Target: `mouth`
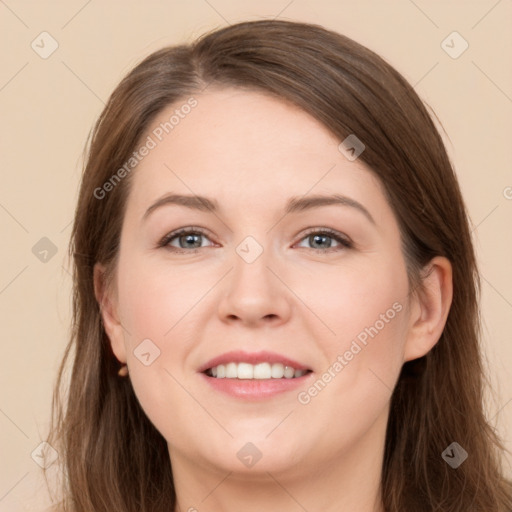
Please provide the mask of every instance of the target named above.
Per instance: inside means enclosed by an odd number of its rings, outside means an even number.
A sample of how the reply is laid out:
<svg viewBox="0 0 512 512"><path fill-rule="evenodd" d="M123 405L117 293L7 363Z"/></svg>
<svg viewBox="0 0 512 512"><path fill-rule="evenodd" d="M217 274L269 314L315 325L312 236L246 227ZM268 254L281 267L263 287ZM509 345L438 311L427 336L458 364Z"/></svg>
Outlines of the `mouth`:
<svg viewBox="0 0 512 512"><path fill-rule="evenodd" d="M313 373L312 369L294 360L273 352L265 352L251 353L240 351L226 353L213 359L201 366L198 370L205 381L211 389L238 399L253 401L264 400L283 393L290 392L298 387L307 383Z"/></svg>
<svg viewBox="0 0 512 512"><path fill-rule="evenodd" d="M230 362L226 364L220 364L207 369L203 373L212 378L221 379L263 380L274 379L292 379L299 378L312 371L308 369L298 369L282 363L275 363L271 364L267 362L262 362L257 364L253 364L245 362Z"/></svg>

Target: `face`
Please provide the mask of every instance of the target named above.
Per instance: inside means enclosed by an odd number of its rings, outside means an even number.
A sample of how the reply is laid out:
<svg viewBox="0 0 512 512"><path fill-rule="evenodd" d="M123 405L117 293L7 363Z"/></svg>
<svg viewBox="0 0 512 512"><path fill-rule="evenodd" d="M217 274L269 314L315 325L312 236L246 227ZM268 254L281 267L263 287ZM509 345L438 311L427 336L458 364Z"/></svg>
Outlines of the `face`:
<svg viewBox="0 0 512 512"><path fill-rule="evenodd" d="M179 120L167 134L161 127L186 100L161 112L146 134L156 143L135 169L124 220L114 289L110 296L113 322L108 331L116 357L127 363L136 395L148 417L168 442L171 460L192 460L196 465L238 472L298 472L355 455L384 435L390 397L405 357L411 319L409 286L397 222L376 176L359 160L350 161L338 148L341 141L304 111L260 93L227 88L194 95L197 105L180 111Z"/></svg>

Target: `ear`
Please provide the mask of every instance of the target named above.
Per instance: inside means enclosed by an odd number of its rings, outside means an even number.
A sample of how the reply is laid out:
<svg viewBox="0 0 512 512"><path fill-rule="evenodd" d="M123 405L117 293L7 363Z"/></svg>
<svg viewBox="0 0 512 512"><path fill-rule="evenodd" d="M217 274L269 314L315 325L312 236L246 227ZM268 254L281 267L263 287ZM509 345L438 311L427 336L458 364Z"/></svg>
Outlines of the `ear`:
<svg viewBox="0 0 512 512"><path fill-rule="evenodd" d="M104 265L97 263L94 265L93 275L95 296L100 308L104 328L111 344L112 349L119 362L126 363L126 352L124 342L123 328L119 319L117 308L117 298L114 290L106 285L106 270Z"/></svg>
<svg viewBox="0 0 512 512"><path fill-rule="evenodd" d="M409 331L405 347L404 362L416 359L427 354L439 340L443 331L448 315L452 301L453 292L452 275L452 267L450 261L444 257L434 257L425 268L421 288L412 294L411 302L411 314Z"/></svg>

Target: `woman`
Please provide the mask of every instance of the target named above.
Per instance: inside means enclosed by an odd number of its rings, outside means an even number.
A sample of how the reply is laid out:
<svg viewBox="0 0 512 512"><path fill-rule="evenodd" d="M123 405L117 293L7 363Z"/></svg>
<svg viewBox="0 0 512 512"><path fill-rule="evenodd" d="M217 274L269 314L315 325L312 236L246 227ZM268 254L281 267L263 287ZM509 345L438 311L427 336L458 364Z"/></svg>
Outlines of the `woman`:
<svg viewBox="0 0 512 512"><path fill-rule="evenodd" d="M205 36L191 45L166 48L149 56L124 78L112 95L93 132L79 197L70 249L74 260L74 332L59 373L54 403L54 421L49 443L60 448L68 477L60 510L79 511L296 511L512 511L512 490L499 465L504 448L484 414L482 403L484 375L479 352L478 277L464 203L446 151L426 109L410 85L380 57L346 37L313 25L280 21L239 23ZM74 357L66 407L60 392L65 363Z"/></svg>

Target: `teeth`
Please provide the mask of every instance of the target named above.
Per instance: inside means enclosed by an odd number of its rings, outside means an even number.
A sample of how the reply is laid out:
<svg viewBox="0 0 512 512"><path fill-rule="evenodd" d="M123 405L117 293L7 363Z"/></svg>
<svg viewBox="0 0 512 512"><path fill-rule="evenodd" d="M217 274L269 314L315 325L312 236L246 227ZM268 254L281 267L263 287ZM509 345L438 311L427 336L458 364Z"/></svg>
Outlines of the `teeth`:
<svg viewBox="0 0 512 512"><path fill-rule="evenodd" d="M288 379L291 378L293 378L295 374L295 369L291 367L287 366L285 366L284 371L284 377Z"/></svg>
<svg viewBox="0 0 512 512"><path fill-rule="evenodd" d="M276 363L271 366L271 377L274 378L282 378L284 375L284 365L280 363Z"/></svg>
<svg viewBox="0 0 512 512"><path fill-rule="evenodd" d="M246 363L239 363L237 366L234 362L229 364L234 364L237 369L237 374L232 378L247 379L253 379L254 370L254 366L250 364Z"/></svg>
<svg viewBox="0 0 512 512"><path fill-rule="evenodd" d="M228 363L225 368L225 377L228 378L237 378L238 375L237 370L237 364L235 363Z"/></svg>
<svg viewBox="0 0 512 512"><path fill-rule="evenodd" d="M208 375L218 378L224 378L253 380L276 379L284 378L288 379L302 377L308 370L298 370L280 363L271 364L266 362L254 365L247 363L239 363L231 362L226 365L222 364L208 370Z"/></svg>
<svg viewBox="0 0 512 512"><path fill-rule="evenodd" d="M272 369L270 364L268 363L261 363L254 366L253 374L253 378L256 379L267 379L271 378Z"/></svg>

